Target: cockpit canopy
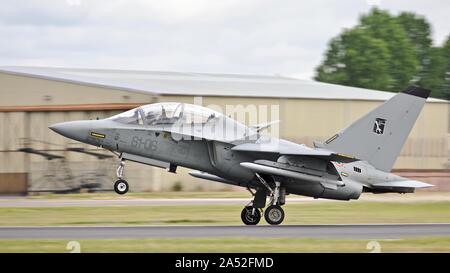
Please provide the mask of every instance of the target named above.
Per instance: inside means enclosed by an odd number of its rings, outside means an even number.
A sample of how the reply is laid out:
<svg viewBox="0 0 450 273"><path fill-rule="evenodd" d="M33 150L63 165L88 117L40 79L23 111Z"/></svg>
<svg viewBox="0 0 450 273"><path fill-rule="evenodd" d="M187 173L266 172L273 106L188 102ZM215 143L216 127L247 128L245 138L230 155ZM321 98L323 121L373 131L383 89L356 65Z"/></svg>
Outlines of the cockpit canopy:
<svg viewBox="0 0 450 273"><path fill-rule="evenodd" d="M205 136L205 134L214 139L229 140L234 139L240 139L248 135L249 131L248 127L218 112L205 107L191 104L170 102L164 103L156 103L142 106L111 117L113 121L124 124L135 125L145 127L153 127L168 129L173 132L177 132L181 134L200 135Z"/></svg>
<svg viewBox="0 0 450 273"><path fill-rule="evenodd" d="M158 103L145 105L111 117L111 119L117 122L125 124L146 125L150 126L155 125L170 125L175 123L198 124L204 124L223 116L221 113L211 110L211 109L195 105L182 103L174 103L170 102L168 103Z"/></svg>

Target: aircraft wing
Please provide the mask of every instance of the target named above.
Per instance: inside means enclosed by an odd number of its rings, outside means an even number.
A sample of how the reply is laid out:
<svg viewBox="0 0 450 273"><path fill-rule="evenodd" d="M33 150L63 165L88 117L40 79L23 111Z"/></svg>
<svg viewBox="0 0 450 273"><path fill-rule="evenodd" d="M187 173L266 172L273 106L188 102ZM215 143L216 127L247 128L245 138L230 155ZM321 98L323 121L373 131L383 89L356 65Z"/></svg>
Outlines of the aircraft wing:
<svg viewBox="0 0 450 273"><path fill-rule="evenodd" d="M284 166L276 162L269 161L265 160L258 160L254 162L244 162L240 163L241 166L250 170L257 173L263 173L272 175L285 177L297 179L300 181L308 181L312 183L320 183L323 187L334 190L345 185L342 181L334 180L330 179L319 172L313 172L309 171L309 173L306 172L297 167L289 166Z"/></svg>
<svg viewBox="0 0 450 273"><path fill-rule="evenodd" d="M331 151L325 149L315 148L311 148L305 145L302 145L284 140L280 139L273 139L269 141L250 143L246 143L234 146L232 150L236 151L245 152L249 152L272 153L282 155L305 156L311 156L333 161L350 162L357 161L358 159L350 157L346 155L338 154Z"/></svg>
<svg viewBox="0 0 450 273"><path fill-rule="evenodd" d="M423 182L412 180L402 180L400 181L395 181L373 184L372 187L379 188L425 188L432 187L435 185L428 184Z"/></svg>
<svg viewBox="0 0 450 273"><path fill-rule="evenodd" d="M253 152L276 153L290 155L307 155L328 156L332 153L328 151L322 151L310 148L306 146L298 145L293 146L289 145L279 145L279 143L269 143L265 144L253 143L246 143L235 146L231 149L235 151Z"/></svg>

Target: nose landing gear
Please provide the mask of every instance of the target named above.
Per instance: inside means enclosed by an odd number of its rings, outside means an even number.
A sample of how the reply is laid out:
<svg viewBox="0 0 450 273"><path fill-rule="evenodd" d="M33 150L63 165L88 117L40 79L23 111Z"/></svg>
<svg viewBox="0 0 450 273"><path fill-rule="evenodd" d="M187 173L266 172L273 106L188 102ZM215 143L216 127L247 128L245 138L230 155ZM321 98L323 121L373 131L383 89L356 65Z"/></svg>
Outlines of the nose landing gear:
<svg viewBox="0 0 450 273"><path fill-rule="evenodd" d="M129 188L129 186L127 182L125 180L119 179L114 184L114 189L116 193L122 195L128 192Z"/></svg>
<svg viewBox="0 0 450 273"><path fill-rule="evenodd" d="M118 179L114 184L114 191L118 194L122 195L128 192L129 188L129 186L126 180L123 179L123 172L125 163L122 159L116 171L116 175Z"/></svg>

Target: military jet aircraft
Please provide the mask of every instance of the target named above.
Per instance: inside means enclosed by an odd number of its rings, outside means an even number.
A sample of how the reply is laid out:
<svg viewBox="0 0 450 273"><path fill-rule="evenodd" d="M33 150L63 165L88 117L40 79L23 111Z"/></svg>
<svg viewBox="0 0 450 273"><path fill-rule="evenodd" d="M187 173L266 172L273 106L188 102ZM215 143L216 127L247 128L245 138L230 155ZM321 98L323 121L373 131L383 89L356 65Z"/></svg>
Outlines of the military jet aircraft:
<svg viewBox="0 0 450 273"><path fill-rule="evenodd" d="M268 206L264 212L265 220L272 225L277 225L283 222L285 215L281 206L285 204L287 194L293 194L321 198L343 200L358 199L363 192L380 193L410 193L419 188L433 186L389 173L401 149L431 91L410 86L324 142L315 142L313 147L263 135L261 131L269 127L272 123L251 126L247 126L220 113L204 107L183 103L158 103L142 106L103 120L89 120L65 122L52 125L48 128L64 136L78 141L107 149L115 153L121 159L117 171L118 180L114 184L115 191L119 194L125 194L130 187L123 177L124 161L128 160L162 168L175 173L178 166L194 169L190 175L199 178L248 188L253 196L251 202L242 210L241 219L247 225L258 225L268 197Z"/></svg>

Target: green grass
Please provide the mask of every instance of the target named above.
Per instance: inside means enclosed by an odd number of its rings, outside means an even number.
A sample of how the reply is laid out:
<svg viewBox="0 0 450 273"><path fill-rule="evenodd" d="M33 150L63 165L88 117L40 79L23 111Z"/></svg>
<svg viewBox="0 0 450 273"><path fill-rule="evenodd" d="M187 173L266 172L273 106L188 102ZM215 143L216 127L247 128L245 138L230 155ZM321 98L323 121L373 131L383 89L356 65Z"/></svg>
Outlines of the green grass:
<svg viewBox="0 0 450 273"><path fill-rule="evenodd" d="M240 252L249 252L253 253L260 252L369 252L372 250L367 248L369 240L328 240L301 238L237 238L216 239L210 238L200 239L126 239L104 240L79 240L81 248L81 252L229 252L233 253ZM407 239L397 240L378 240L382 252L450 252L450 237L435 237L433 238ZM70 252L66 248L69 240L0 240L0 252Z"/></svg>
<svg viewBox="0 0 450 273"><path fill-rule="evenodd" d="M60 194L55 194L33 195L28 196L27 198L32 199L99 199L116 199L119 197L122 199L147 198L156 199L169 198L167 199L190 198L246 198L250 199L250 194L246 191L231 191L209 192L191 192L182 191L178 192L130 192L123 196L119 196L113 192L89 193Z"/></svg>
<svg viewBox="0 0 450 273"><path fill-rule="evenodd" d="M231 205L179 206L141 206L79 207L40 207L32 208L0 207L0 226L52 226L71 225L75 226L84 225L168 225L172 224L195 225L220 225L241 224L240 217L242 206ZM294 204L284 206L286 214L285 224L340 224L363 223L450 223L450 201L411 203L353 201L351 202L325 202Z"/></svg>

